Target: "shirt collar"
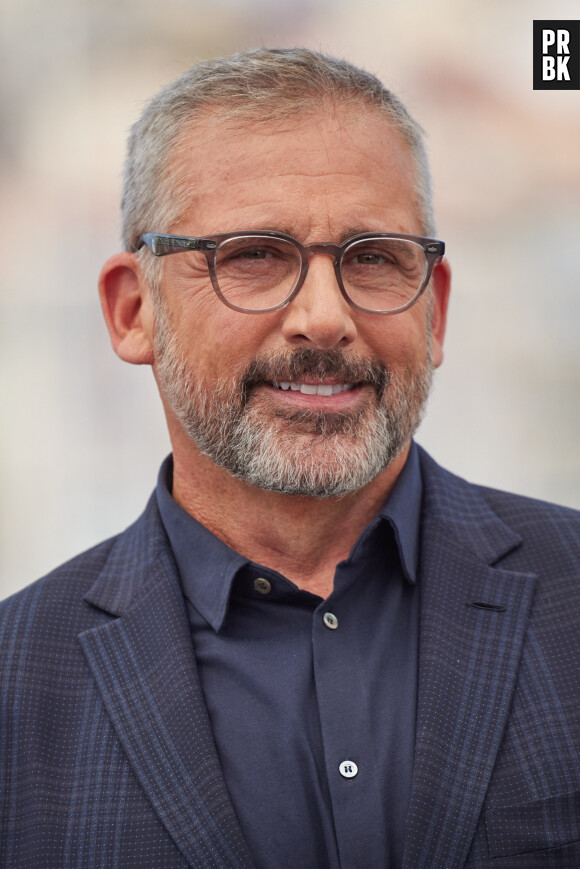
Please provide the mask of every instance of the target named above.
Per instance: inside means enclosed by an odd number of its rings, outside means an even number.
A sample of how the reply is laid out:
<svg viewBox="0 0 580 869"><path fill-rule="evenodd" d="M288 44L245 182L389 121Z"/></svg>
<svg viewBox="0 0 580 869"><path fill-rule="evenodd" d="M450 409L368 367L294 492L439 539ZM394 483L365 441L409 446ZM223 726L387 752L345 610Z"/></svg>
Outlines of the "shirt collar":
<svg viewBox="0 0 580 869"><path fill-rule="evenodd" d="M412 440L410 451L405 464L394 486L379 513L379 517L391 524L397 545L404 575L407 581L413 584L417 582L419 555L422 495L422 482L418 448Z"/></svg>
<svg viewBox="0 0 580 869"><path fill-rule="evenodd" d="M232 549L182 508L172 497L173 460L170 455L162 464L157 481L156 495L161 517L177 563L184 595L216 632L221 629L226 615L234 580L241 569L253 563ZM422 487L418 451L413 441L406 463L388 498L376 517L367 527L352 551L353 556L363 543L369 542L374 530L385 521L391 526L401 562L404 577L411 585L417 581Z"/></svg>
<svg viewBox="0 0 580 869"><path fill-rule="evenodd" d="M169 455L161 466L157 482L156 495L161 517L176 560L181 579L184 595L216 631L220 630L226 614L233 581L238 571L248 564L248 560L228 546L182 508L172 497L173 459Z"/></svg>

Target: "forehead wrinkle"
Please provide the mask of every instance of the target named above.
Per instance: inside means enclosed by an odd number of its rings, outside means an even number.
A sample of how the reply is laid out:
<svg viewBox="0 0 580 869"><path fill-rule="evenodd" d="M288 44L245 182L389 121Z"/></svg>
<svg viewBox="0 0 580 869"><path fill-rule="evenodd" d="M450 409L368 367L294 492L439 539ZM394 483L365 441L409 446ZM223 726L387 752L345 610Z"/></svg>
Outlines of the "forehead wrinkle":
<svg viewBox="0 0 580 869"><path fill-rule="evenodd" d="M395 213L398 207L407 203L417 206L412 159L408 147L400 135L381 118L380 123L384 131L371 148L357 146L357 140L364 132L359 118L352 120L341 114L341 124L336 125L336 118L324 119L317 125L314 148L319 158L307 159L305 147L300 147L300 128L284 133L295 133L296 150L288 150L288 135L271 135L269 130L225 129L208 121L182 137L173 157L173 166L179 170L187 203L182 218L188 211L193 224L186 231L208 234L242 229L270 229L286 232L304 242L312 240L313 233L322 235L320 240L335 240L366 231L404 231L389 216L391 202ZM211 197L195 158L197 149L211 150L210 172L214 184ZM257 146L250 154L244 147L235 148L236 141L257 132L259 136ZM342 133L343 141L337 140L338 150L346 144L344 163L337 165L333 135ZM279 151L280 159L260 161L259 156L265 146L269 157ZM341 200L347 193L351 198L348 214L341 211ZM396 178L409 180L409 187L402 197ZM298 205L292 195L294 182L303 194ZM225 158L220 169L220 144L226 139ZM274 175L282 189L272 188L267 181ZM371 195L359 200L356 194L358 188ZM212 204L220 201L221 214L216 214ZM206 212L212 215L209 224L203 224ZM312 131L312 117L305 126ZM375 119L366 117L376 130ZM291 204L287 210L284 206L285 200Z"/></svg>

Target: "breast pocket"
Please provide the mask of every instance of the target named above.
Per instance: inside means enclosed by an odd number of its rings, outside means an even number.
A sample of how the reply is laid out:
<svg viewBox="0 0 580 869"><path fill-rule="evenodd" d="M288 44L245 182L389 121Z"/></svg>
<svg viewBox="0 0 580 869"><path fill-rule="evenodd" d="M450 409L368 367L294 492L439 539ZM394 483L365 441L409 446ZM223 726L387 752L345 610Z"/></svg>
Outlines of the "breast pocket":
<svg viewBox="0 0 580 869"><path fill-rule="evenodd" d="M515 856L537 851L562 847L580 840L580 790L578 790L523 805L507 806L488 810L485 815L485 824L490 857L504 857Z"/></svg>

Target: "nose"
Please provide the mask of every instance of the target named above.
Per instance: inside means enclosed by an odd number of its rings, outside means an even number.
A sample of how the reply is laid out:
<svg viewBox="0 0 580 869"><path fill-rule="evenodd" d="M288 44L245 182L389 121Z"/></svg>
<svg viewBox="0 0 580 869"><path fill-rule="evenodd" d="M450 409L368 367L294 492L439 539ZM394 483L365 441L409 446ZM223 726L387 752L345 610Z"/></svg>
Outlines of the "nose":
<svg viewBox="0 0 580 869"><path fill-rule="evenodd" d="M303 285L297 295L284 311L284 317L282 329L285 338L291 344L326 350L335 347L346 347L355 340L357 333L356 325L353 318L354 310L343 296L338 285L331 255L312 255L309 260L309 270Z"/></svg>

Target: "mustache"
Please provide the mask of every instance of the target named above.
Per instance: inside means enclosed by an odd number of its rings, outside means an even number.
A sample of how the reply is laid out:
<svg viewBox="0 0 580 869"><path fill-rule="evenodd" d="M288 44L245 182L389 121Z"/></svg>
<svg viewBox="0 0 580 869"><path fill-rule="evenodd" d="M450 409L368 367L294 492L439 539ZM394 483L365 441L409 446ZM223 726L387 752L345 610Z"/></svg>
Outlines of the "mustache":
<svg viewBox="0 0 580 869"><path fill-rule="evenodd" d="M376 360L347 355L338 348L322 351L306 348L300 348L289 354L283 354L265 359L255 359L249 366L241 380L243 401L245 405L252 387L264 382L285 382L301 380L306 377L322 380L330 378L342 383L372 386L381 399L390 381L390 373L385 364Z"/></svg>

